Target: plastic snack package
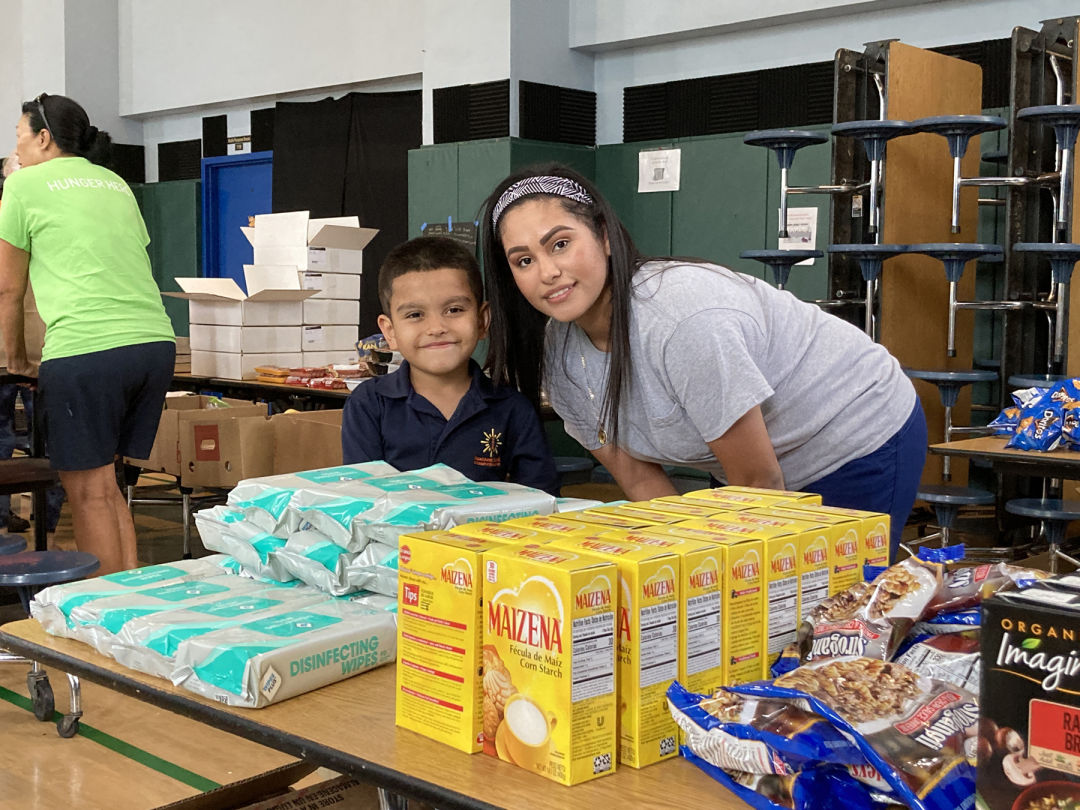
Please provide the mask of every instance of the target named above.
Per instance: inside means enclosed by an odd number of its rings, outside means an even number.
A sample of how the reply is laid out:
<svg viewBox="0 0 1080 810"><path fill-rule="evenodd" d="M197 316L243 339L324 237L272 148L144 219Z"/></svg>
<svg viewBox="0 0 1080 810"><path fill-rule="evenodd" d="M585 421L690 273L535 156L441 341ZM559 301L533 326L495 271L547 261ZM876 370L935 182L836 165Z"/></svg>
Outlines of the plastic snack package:
<svg viewBox="0 0 1080 810"><path fill-rule="evenodd" d="M977 697L979 693L979 681L981 672L979 634L978 629L931 636L910 646L905 652L897 656L894 660L919 674L965 690ZM974 756L969 756L970 761L974 762Z"/></svg>
<svg viewBox="0 0 1080 810"><path fill-rule="evenodd" d="M175 607L171 610L142 614L129 619L118 629L113 656L124 666L164 678L171 678L176 665L175 656L180 643L185 639L234 626L250 620L321 603L327 598L325 594L307 586L285 587L254 583L258 586L246 593L234 593Z"/></svg>
<svg viewBox="0 0 1080 810"><path fill-rule="evenodd" d="M226 705L259 708L329 684L393 661L396 656L396 618L393 614L340 600L329 599L323 602L265 618L259 618L182 641L177 650L172 683Z"/></svg>
<svg viewBox="0 0 1080 810"><path fill-rule="evenodd" d="M798 632L797 643L802 662L842 657L867 657L889 660L912 627L923 615L928 605L940 589L944 568L941 563L928 562L913 556L888 568L871 582L860 582L850 588L824 600L805 617Z"/></svg>
<svg viewBox="0 0 1080 810"><path fill-rule="evenodd" d="M887 806L875 800L870 790L841 768L834 766L819 766L788 776L754 774L719 768L703 760L683 746L680 750L685 758L692 762L723 785L749 806L763 810L819 810L831 806L842 807L846 810L878 810Z"/></svg>
<svg viewBox="0 0 1080 810"><path fill-rule="evenodd" d="M1047 579L1050 575L1046 572L1003 563L970 566L966 565L953 567L944 574L941 587L927 607L925 619L944 613L956 613L972 607L978 607L983 599L1001 590L1012 590L1027 587L1037 581Z"/></svg>
<svg viewBox="0 0 1080 810"><path fill-rule="evenodd" d="M30 603L31 615L41 623L46 632L57 636L72 637L72 628L68 617L74 608L86 602L110 596L136 592L140 589L182 580L191 581L222 575L223 571L218 559L203 558L185 560L133 569L84 580L54 585L40 591Z"/></svg>
<svg viewBox="0 0 1080 810"><path fill-rule="evenodd" d="M722 690L711 697L690 692L676 681L667 690L668 707L685 736L685 747L697 756L715 767L749 773L789 775L814 764L827 763L865 765L866 760L862 753L826 720L808 710L805 701L780 700L749 697Z"/></svg>
<svg viewBox="0 0 1080 810"><path fill-rule="evenodd" d="M979 713L977 699L965 690L922 675L901 664L866 658L840 658L805 665L771 682L765 681L727 687L736 694L777 699L804 700L813 712L825 718L856 745L890 789L895 799L915 810L953 810L974 807L974 769L965 755L965 739L977 729Z"/></svg>
<svg viewBox="0 0 1080 810"><path fill-rule="evenodd" d="M1063 439L1063 429L1066 409L1073 410L1080 399L1080 389L1076 380L1068 379L1057 383L1049 389L1040 389L1042 394L1029 396L1021 408L1018 425L1013 436L1005 447L1027 450L1050 451L1056 449Z"/></svg>
<svg viewBox="0 0 1080 810"><path fill-rule="evenodd" d="M992 429L994 435L1004 435L1011 436L1019 425L1021 409L1016 406L1011 406L1005 408L992 420L986 426Z"/></svg>

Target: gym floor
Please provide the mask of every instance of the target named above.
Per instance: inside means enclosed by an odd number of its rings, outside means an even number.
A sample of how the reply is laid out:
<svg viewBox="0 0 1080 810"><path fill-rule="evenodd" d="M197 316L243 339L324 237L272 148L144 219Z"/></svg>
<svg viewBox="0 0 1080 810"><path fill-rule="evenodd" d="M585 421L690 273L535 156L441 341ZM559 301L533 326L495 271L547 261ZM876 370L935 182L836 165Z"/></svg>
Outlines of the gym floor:
<svg viewBox="0 0 1080 810"><path fill-rule="evenodd" d="M292 757L85 681L81 682L83 715L79 732L72 740L59 738L54 724L38 722L32 713L26 685L27 664L0 664L0 810L53 810L60 807L105 808L112 810L144 810L188 798L221 785L248 778L294 761ZM140 563L149 564L181 558L182 528L179 506L139 506L135 513ZM50 548L74 549L70 510L65 503L57 533L50 536ZM70 703L67 681L61 672L49 671L57 709L64 712ZM0 608L0 623L23 618L22 608L8 591ZM17 513L29 516L29 499L14 498ZM312 784L333 775L317 771L298 785ZM193 528L192 551L195 557L206 554ZM145 476L142 483L161 483ZM32 544L32 531L25 534Z"/></svg>

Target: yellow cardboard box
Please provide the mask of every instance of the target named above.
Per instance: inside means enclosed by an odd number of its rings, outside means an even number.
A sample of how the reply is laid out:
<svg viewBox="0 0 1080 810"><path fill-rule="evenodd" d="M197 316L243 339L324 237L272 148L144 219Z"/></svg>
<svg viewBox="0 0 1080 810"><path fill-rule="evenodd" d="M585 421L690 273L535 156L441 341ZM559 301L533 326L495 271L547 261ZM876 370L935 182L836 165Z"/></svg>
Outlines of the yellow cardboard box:
<svg viewBox="0 0 1080 810"><path fill-rule="evenodd" d="M847 589L863 579L859 537L860 521L856 518L828 511L823 507L805 507L794 505L792 506L770 507L767 511L772 515L816 522L830 528L829 541L829 565L830 571L828 596L831 596Z"/></svg>
<svg viewBox="0 0 1080 810"><path fill-rule="evenodd" d="M481 659L482 620L481 609L483 557L486 552L503 544L436 531L402 535L399 539L398 604L398 658L396 666L396 724L472 754L481 750L483 743Z"/></svg>
<svg viewBox="0 0 1080 810"><path fill-rule="evenodd" d="M667 706L666 689L678 677L680 580L680 555L658 546L644 546L612 538L583 538L555 538L550 546L599 556L616 564L619 572L619 602L617 616L617 679L619 699L619 764L640 768L677 755L677 727Z"/></svg>
<svg viewBox="0 0 1080 810"><path fill-rule="evenodd" d="M596 526L587 524L582 521L559 515L534 515L505 521L501 525L518 529L532 530L555 536L578 536L596 533Z"/></svg>
<svg viewBox="0 0 1080 810"><path fill-rule="evenodd" d="M732 485L728 485L718 488L720 492L725 492L760 495L771 497L781 497L789 501L805 504L822 504L822 497L816 493L780 490Z"/></svg>
<svg viewBox="0 0 1080 810"><path fill-rule="evenodd" d="M852 518L861 522L858 531L860 550L860 571L862 564L885 566L889 565L891 518L889 514L840 507L816 506L811 508L811 512Z"/></svg>
<svg viewBox="0 0 1080 810"><path fill-rule="evenodd" d="M485 736L485 752L561 784L571 785L611 773L616 769L617 739L616 644L615 612L618 602L618 574L615 565L600 558L541 545L495 547L485 555L483 582L484 697L488 726L496 729L493 742Z"/></svg>
<svg viewBox="0 0 1080 810"><path fill-rule="evenodd" d="M711 695L725 682L721 652L722 638L721 608L725 550L717 544L644 529L631 532L613 531L604 535L620 541L662 549L681 555L679 618L679 682L693 693Z"/></svg>
<svg viewBox="0 0 1080 810"><path fill-rule="evenodd" d="M504 523L499 523L488 521L481 521L463 524L449 529L452 534L487 540L493 540L505 543L546 543L554 536L545 532L510 526Z"/></svg>

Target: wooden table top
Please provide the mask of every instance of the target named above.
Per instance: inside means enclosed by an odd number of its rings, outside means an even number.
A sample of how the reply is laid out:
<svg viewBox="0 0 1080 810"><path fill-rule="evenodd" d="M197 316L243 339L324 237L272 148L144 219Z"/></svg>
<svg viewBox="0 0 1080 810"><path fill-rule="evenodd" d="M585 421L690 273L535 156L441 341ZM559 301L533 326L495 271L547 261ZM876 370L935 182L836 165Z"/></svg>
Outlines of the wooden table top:
<svg viewBox="0 0 1080 810"><path fill-rule="evenodd" d="M198 376L182 372L173 374L174 382L196 385L210 385L257 390L264 390L278 394L290 394L298 396L345 400L351 392L346 389L315 389L304 386L269 383L256 380L237 380Z"/></svg>
<svg viewBox="0 0 1080 810"><path fill-rule="evenodd" d="M394 725L394 666L385 666L292 699L257 710L227 707L203 698L157 678L128 670L83 643L47 635L36 620L28 619L0 626L0 646L34 659L49 668L66 671L244 737L443 808L598 807L707 807L722 810L742 810L748 806L682 758L640 769L620 768L615 774L567 788L480 753L469 755ZM83 707L92 718L93 706Z"/></svg>
<svg viewBox="0 0 1080 810"><path fill-rule="evenodd" d="M962 457L984 457L995 463L1006 463L1020 465L1028 465L1048 468L1061 472L1080 472L1080 452L1062 449L1047 452L1012 449L1006 449L1007 437L985 436L930 445L929 450L938 454Z"/></svg>

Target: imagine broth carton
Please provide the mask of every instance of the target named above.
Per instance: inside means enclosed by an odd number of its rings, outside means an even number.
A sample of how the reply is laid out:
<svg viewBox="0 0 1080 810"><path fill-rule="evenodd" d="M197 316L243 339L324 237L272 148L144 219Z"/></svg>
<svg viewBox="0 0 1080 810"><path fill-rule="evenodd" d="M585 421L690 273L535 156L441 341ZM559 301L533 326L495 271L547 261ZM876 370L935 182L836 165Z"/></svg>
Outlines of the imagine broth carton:
<svg viewBox="0 0 1080 810"><path fill-rule="evenodd" d="M618 575L615 565L598 557L545 546L500 547L485 553L483 581L483 686L485 727L495 727L493 739L485 734L484 752L568 786L614 772L618 742L616 716L615 633Z"/></svg>
<svg viewBox="0 0 1080 810"><path fill-rule="evenodd" d="M556 539L550 545L570 550L590 553L612 561L618 566L619 584L616 628L617 632L619 716L619 763L638 768L677 755L677 727L667 706L666 690L677 677L679 652L680 557L663 547L639 545L617 539L614 532L611 537Z"/></svg>
<svg viewBox="0 0 1080 810"><path fill-rule="evenodd" d="M681 558L680 575L678 681L691 692L712 695L725 683L721 651L722 639L721 608L723 585L724 549L714 543L645 530L631 532L611 532L611 538L643 546L650 546L678 554Z"/></svg>
<svg viewBox="0 0 1080 810"><path fill-rule="evenodd" d="M503 544L438 531L402 535L399 540L398 601L398 652L395 723L471 754L482 750L483 728L481 661L482 622L481 611L482 582L480 578L484 553Z"/></svg>
<svg viewBox="0 0 1080 810"><path fill-rule="evenodd" d="M988 810L1026 810L1045 807L1070 808L1080 803L1080 689L1080 593L1050 589L1041 584L1022 591L998 593L982 602L980 720L976 744L979 755L976 782L977 796Z"/></svg>

